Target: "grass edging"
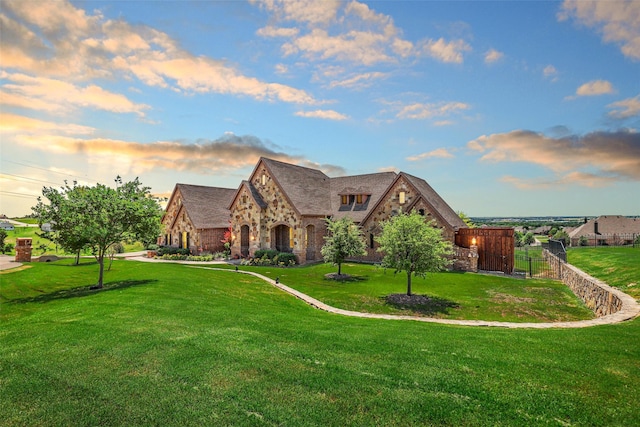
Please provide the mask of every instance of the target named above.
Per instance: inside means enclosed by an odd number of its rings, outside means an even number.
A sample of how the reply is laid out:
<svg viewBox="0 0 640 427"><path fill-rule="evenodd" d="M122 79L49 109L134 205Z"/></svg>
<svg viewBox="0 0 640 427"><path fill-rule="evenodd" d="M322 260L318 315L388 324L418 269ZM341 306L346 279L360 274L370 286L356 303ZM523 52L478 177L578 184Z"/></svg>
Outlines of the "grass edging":
<svg viewBox="0 0 640 427"><path fill-rule="evenodd" d="M640 312L640 307L634 299L620 291L619 292L631 299L636 306L626 310L621 310L616 313L588 320L545 323L525 323L473 320L442 319L426 317L380 314L358 312L335 308L305 294L256 272L218 268L204 267L191 265L187 267L246 274L259 278L277 288L303 301L314 308L331 313L352 317L391 320L405 320L463 326L483 326L487 327L547 329L554 328L581 328L618 323L635 318Z"/></svg>

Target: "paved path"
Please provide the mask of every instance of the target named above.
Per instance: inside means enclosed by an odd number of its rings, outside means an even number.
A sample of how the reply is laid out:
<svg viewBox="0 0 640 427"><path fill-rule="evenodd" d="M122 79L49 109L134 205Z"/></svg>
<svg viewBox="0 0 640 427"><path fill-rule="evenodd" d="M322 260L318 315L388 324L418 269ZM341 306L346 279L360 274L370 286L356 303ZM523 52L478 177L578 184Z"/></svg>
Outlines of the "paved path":
<svg viewBox="0 0 640 427"><path fill-rule="evenodd" d="M227 269L208 267L213 264L228 264L224 261L204 262L193 262L177 261L146 258L146 252L124 254L124 259L142 262L169 263L181 263L193 268L200 268L236 274L246 274L254 276L296 297L315 308L331 313L352 317L376 319L413 321L464 326L480 326L491 327L544 329L555 328L581 328L618 323L633 319L640 314L640 306L634 299L623 293L626 297L623 309L613 314L593 319L569 322L535 323L522 323L476 320L463 320L445 319L400 315L388 315L357 312L335 308L285 285L258 273L242 270L236 271ZM12 261L13 257L0 254L0 270L18 267L23 264Z"/></svg>
<svg viewBox="0 0 640 427"><path fill-rule="evenodd" d="M16 268L22 266L22 263L19 262L15 262L15 258L16 257L7 255L1 254L0 255L0 271L5 270Z"/></svg>
<svg viewBox="0 0 640 427"><path fill-rule="evenodd" d="M588 320L568 322L536 323L521 323L477 320L460 320L398 315L391 315L357 312L335 308L285 285L258 273L240 270L236 271L228 269L201 267L192 268L203 268L218 271L223 271L236 274L238 273L251 275L261 279L282 290L300 299L313 307L328 312L352 317L391 320L406 320L422 322L464 326L482 326L489 327L546 329L555 328L582 328L617 323L632 319L640 314L640 306L631 298L633 303L614 314Z"/></svg>

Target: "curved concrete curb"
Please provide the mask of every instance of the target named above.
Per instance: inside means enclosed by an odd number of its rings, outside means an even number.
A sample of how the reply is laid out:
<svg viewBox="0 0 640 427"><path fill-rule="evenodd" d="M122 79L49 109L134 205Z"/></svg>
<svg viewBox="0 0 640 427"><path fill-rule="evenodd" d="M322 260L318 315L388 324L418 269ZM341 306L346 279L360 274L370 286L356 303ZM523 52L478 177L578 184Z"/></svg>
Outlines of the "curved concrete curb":
<svg viewBox="0 0 640 427"><path fill-rule="evenodd" d="M619 295L623 301L623 308L616 313L589 320L566 322L540 323L521 323L477 320L459 320L397 315L376 314L357 312L335 308L307 295L255 272L195 266L189 266L193 268L201 268L211 270L252 275L300 299L315 308L331 313L353 317L392 320L406 320L422 322L464 326L482 326L489 327L542 329L559 328L583 328L602 325L614 324L633 319L640 314L640 306L632 297L617 290L623 296Z"/></svg>

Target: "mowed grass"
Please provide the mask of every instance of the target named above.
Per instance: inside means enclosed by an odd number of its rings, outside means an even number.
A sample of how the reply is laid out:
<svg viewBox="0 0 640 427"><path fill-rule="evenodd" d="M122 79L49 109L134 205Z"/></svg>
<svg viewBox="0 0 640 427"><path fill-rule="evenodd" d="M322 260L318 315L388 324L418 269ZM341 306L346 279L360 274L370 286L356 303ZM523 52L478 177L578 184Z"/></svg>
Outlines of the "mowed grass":
<svg viewBox="0 0 640 427"><path fill-rule="evenodd" d="M548 425L630 426L640 424L637 397L640 392L640 321L576 330L521 330L449 326L416 322L350 318L319 311L255 278L231 272L218 272L179 265L115 261L102 291L88 291L85 286L95 282L96 264L35 263L29 269L1 275L0 346L0 405L3 425L87 425L240 426L267 425L309 426Z"/></svg>
<svg viewBox="0 0 640 427"><path fill-rule="evenodd" d="M640 300L640 248L626 247L579 247L570 249L567 254L567 261L575 266L632 296L637 300Z"/></svg>
<svg viewBox="0 0 640 427"><path fill-rule="evenodd" d="M390 305L386 300L387 295L406 292L407 273L394 274L393 271L369 265L347 263L342 266L342 272L351 275L351 280L339 281L324 278L326 273L337 272L337 267L326 264L321 264L299 268L239 267L248 270L255 271L273 279L279 278L280 282L337 308L362 312L424 316L451 319L474 319L498 321L529 322L567 321L593 318L593 314L562 282L551 280L525 280L498 276L469 273L429 273L426 278L412 277L412 293L429 297L431 301L424 306L402 307Z"/></svg>

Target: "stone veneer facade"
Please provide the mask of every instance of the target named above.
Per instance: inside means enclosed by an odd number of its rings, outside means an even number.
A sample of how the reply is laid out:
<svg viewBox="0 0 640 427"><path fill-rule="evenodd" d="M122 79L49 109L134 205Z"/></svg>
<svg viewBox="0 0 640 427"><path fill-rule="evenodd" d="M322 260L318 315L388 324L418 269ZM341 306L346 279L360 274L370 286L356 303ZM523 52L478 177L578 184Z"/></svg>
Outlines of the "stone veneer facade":
<svg viewBox="0 0 640 427"><path fill-rule="evenodd" d="M411 184L402 178L397 181L394 186L390 188L384 196L383 201L372 214L369 215L361 225L367 241L367 255L357 259L361 260L379 262L382 258L382 254L376 250L380 247L374 238L381 232L381 223L398 214L409 209L417 211L424 214L427 219L434 220L435 225L442 230L442 235L444 239L454 243L455 235L455 230L444 225L437 214L432 213L429 207L420 195ZM400 193L404 191L405 203L400 203Z"/></svg>

